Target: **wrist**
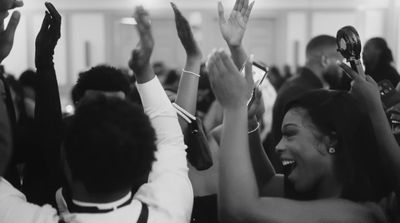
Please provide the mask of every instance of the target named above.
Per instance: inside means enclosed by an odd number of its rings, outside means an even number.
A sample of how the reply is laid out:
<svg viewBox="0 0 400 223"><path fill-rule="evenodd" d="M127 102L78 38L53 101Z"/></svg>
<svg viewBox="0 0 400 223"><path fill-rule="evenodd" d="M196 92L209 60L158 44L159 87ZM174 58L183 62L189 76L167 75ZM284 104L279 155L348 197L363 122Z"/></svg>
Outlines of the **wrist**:
<svg viewBox="0 0 400 223"><path fill-rule="evenodd" d="M202 59L202 55L201 54L199 55L187 55L186 62L186 67L191 66L196 66L200 67Z"/></svg>
<svg viewBox="0 0 400 223"><path fill-rule="evenodd" d="M132 70L135 72L135 76L137 81L137 83L142 84L147 82L153 79L155 76L154 72L150 64L148 64L143 67L144 68Z"/></svg>
<svg viewBox="0 0 400 223"><path fill-rule="evenodd" d="M248 121L248 130L250 131L256 129L259 124L256 118L254 116L253 118L249 118Z"/></svg>
<svg viewBox="0 0 400 223"><path fill-rule="evenodd" d="M229 44L228 42L228 46L231 51L238 51L242 49L243 48L241 43L235 43Z"/></svg>

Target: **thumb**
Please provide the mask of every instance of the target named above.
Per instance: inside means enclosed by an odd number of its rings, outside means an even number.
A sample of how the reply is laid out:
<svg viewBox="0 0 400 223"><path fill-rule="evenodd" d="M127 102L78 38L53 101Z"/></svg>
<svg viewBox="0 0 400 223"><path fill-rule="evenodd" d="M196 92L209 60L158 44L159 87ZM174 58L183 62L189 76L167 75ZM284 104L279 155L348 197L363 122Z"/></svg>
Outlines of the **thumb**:
<svg viewBox="0 0 400 223"><path fill-rule="evenodd" d="M245 68L245 78L249 85L250 83L252 87L254 84L252 68L253 61L254 59L254 55L250 55L249 59L246 61Z"/></svg>
<svg viewBox="0 0 400 223"><path fill-rule="evenodd" d="M225 17L224 14L224 10L221 0L219 0L218 3L218 9L219 23L220 25L226 23Z"/></svg>
<svg viewBox="0 0 400 223"><path fill-rule="evenodd" d="M7 26L6 31L8 38L9 41L12 41L14 39L14 35L17 27L20 20L20 13L18 11L14 11L12 14L11 18Z"/></svg>

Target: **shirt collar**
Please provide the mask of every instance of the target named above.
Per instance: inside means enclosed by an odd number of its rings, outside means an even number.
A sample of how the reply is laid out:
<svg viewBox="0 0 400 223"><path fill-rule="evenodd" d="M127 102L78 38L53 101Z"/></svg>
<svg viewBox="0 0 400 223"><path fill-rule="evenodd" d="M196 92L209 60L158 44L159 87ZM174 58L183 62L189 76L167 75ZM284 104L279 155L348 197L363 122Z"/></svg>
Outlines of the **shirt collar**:
<svg viewBox="0 0 400 223"><path fill-rule="evenodd" d="M83 207L96 207L101 210L108 209L116 209L120 206L128 201L132 196L132 192L130 192L122 198L112 202L106 203L93 203L80 201L72 199L72 202L76 205Z"/></svg>

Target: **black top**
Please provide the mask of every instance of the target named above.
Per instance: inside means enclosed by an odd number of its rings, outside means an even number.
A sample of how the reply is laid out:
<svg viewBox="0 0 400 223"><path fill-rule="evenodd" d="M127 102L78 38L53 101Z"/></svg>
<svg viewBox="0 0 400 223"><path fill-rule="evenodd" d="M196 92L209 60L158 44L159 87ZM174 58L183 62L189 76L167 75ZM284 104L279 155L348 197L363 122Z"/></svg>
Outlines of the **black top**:
<svg viewBox="0 0 400 223"><path fill-rule="evenodd" d="M271 137L268 137L269 140L264 144L264 148L266 148L266 152L272 163L277 173L283 173L282 165L278 157L275 152L275 148L282 136L281 133L281 127L284 116L285 109L288 104L303 94L310 90L322 88L323 86L321 81L311 70L307 68L303 68L300 74L290 79L284 83L278 92L276 100L273 109L272 124L271 133Z"/></svg>
<svg viewBox="0 0 400 223"><path fill-rule="evenodd" d="M366 74L370 75L376 82L379 82L386 79L387 80L388 80L392 83L394 87L396 87L400 80L400 78L399 74L394 67L389 64L385 65L382 65L373 70L370 70L366 69Z"/></svg>
<svg viewBox="0 0 400 223"><path fill-rule="evenodd" d="M191 220L191 223L219 223L218 218L217 199L217 195L212 195L204 196L200 197L196 197L194 198L194 202Z"/></svg>

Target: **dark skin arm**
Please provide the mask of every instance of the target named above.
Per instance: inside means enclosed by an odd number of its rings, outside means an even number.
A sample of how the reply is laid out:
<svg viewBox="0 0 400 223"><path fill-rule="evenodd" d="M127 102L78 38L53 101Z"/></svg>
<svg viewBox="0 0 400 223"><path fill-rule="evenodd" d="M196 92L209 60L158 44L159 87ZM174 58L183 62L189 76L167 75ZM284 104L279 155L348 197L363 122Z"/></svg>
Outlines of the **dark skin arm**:
<svg viewBox="0 0 400 223"><path fill-rule="evenodd" d="M184 70L199 74L202 56L202 54L194 37L188 21L182 14L174 3L170 3L174 11L176 27L178 34L178 36L185 50L186 54L186 64ZM186 73L182 73L180 80L177 96L176 103L191 114L195 115L196 110L197 94L199 78L192 74ZM183 132L187 129L188 123L180 117L179 122Z"/></svg>
<svg viewBox="0 0 400 223"><path fill-rule="evenodd" d="M45 3L47 10L44 17L41 28L36 38L35 64L37 69L37 81L38 85L36 91L35 121L35 125L38 131L38 140L41 156L44 157L46 168L49 172L50 180L59 177L58 169L59 165L60 149L62 137L62 117L60 99L56 74L54 67L53 58L54 50L60 37L61 17L54 6L50 3ZM55 185L53 189L57 189Z"/></svg>
<svg viewBox="0 0 400 223"><path fill-rule="evenodd" d="M134 71L137 82L140 84L147 82L153 79L155 76L154 72L150 64L150 59L154 46L154 39L152 33L149 14L143 7L137 7L135 10L134 17L137 22L137 30L140 38L139 42L136 47L132 52L130 61L129 62L129 67Z"/></svg>

